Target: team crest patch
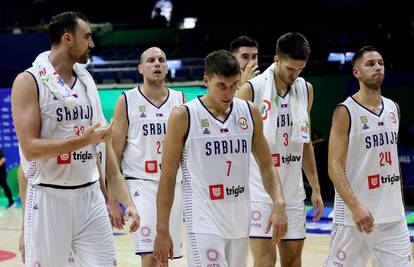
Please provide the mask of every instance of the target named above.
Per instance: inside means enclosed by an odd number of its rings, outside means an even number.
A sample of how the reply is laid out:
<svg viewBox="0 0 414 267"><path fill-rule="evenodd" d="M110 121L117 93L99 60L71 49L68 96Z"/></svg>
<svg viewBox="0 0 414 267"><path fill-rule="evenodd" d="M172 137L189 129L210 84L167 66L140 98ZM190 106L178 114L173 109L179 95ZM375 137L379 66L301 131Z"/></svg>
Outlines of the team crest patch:
<svg viewBox="0 0 414 267"><path fill-rule="evenodd" d="M395 124L397 121L396 114L394 112L390 112L390 118L391 122Z"/></svg>
<svg viewBox="0 0 414 267"><path fill-rule="evenodd" d="M209 127L209 120L207 119L202 119L201 122L202 127Z"/></svg>
<svg viewBox="0 0 414 267"><path fill-rule="evenodd" d="M142 105L140 106L139 107L139 111L141 112L145 112L146 111L146 107Z"/></svg>
<svg viewBox="0 0 414 267"><path fill-rule="evenodd" d="M271 103L267 100L263 100L262 104L261 105L260 111L262 116L262 119L265 120L268 118L269 114L268 114L270 110L271 106Z"/></svg>
<svg viewBox="0 0 414 267"><path fill-rule="evenodd" d="M360 119L361 123L365 124L369 122L368 121L367 116L360 116Z"/></svg>
<svg viewBox="0 0 414 267"><path fill-rule="evenodd" d="M249 128L248 127L247 119L243 117L240 117L238 121L238 125L239 125L241 129L245 130Z"/></svg>

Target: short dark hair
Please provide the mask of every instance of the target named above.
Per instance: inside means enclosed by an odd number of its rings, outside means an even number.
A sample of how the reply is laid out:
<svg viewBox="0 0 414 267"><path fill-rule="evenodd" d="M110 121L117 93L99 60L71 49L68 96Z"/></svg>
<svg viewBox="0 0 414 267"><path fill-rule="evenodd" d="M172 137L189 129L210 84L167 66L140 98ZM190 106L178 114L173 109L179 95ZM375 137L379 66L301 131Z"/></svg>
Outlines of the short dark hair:
<svg viewBox="0 0 414 267"><path fill-rule="evenodd" d="M53 44L59 44L62 36L65 32L68 32L73 33L78 23L78 19L85 20L83 21L88 22L88 20L84 14L77 12L64 12L55 16L50 20L49 27L49 34L50 42Z"/></svg>
<svg viewBox="0 0 414 267"><path fill-rule="evenodd" d="M253 39L247 36L240 36L236 38L230 43L230 52L233 53L238 51L240 47L254 47L258 48L258 43Z"/></svg>
<svg viewBox="0 0 414 267"><path fill-rule="evenodd" d="M372 46L364 46L358 50L354 55L351 62L353 67L354 67L356 63L359 59L363 57L363 55L367 52L377 52L379 53L378 49Z"/></svg>
<svg viewBox="0 0 414 267"><path fill-rule="evenodd" d="M277 40L276 49L276 55L283 57L288 57L295 60L308 60L310 53L310 47L308 42L305 36L300 33L295 32L291 32L283 35Z"/></svg>
<svg viewBox="0 0 414 267"><path fill-rule="evenodd" d="M229 77L240 73L240 66L237 60L229 51L225 50L220 50L209 53L205 59L205 75L209 77L215 74L220 75L224 75L222 76Z"/></svg>

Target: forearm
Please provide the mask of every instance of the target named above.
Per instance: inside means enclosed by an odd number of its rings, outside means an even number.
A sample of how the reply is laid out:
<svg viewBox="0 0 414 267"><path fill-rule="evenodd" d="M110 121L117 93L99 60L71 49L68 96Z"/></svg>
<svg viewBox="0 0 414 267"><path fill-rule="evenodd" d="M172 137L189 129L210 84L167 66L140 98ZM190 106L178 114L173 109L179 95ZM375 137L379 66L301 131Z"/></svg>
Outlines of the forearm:
<svg viewBox="0 0 414 267"><path fill-rule="evenodd" d="M171 179L174 180L174 183L171 181L163 181L166 179L162 179L159 184L157 195L157 232L162 232L166 233L169 232L169 222L170 214L172 206L174 199L175 187L175 179Z"/></svg>
<svg viewBox="0 0 414 267"><path fill-rule="evenodd" d="M357 197L353 191L349 183L344 171L343 166L342 166L338 164L334 164L330 166L329 167L329 175L334 185L336 190L342 199L345 203L351 210L360 205L359 199Z"/></svg>
<svg viewBox="0 0 414 267"><path fill-rule="evenodd" d="M26 202L27 190L28 182L21 167L19 167L18 172L18 180L19 192L22 204L23 220L24 221L25 212ZM22 223L22 228L24 227L24 223Z"/></svg>
<svg viewBox="0 0 414 267"><path fill-rule="evenodd" d="M70 138L62 139L45 139L35 138L24 147L23 147L25 154L26 160L46 159L51 158L58 155L74 151L79 149L88 145L87 140L81 136L75 136Z"/></svg>
<svg viewBox="0 0 414 267"><path fill-rule="evenodd" d="M125 207L133 207L135 206L133 202L132 198L129 192L127 185L123 176L119 173L119 175L108 177L108 196L110 196L110 198L116 197Z"/></svg>
<svg viewBox="0 0 414 267"><path fill-rule="evenodd" d="M313 192L320 192L320 185L319 183L317 170L313 147L312 142L304 143L303 160L302 166L306 176L312 188Z"/></svg>
<svg viewBox="0 0 414 267"><path fill-rule="evenodd" d="M264 188L271 198L274 205L285 207L285 200L283 195L282 186L279 177L273 167L270 167L265 169L261 171L262 180Z"/></svg>

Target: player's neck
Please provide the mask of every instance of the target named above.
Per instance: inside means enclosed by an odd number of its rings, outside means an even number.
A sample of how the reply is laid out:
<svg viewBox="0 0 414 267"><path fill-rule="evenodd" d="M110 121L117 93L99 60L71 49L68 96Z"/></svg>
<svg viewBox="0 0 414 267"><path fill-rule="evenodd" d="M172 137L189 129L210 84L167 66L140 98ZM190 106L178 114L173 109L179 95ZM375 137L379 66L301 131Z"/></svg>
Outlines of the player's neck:
<svg viewBox="0 0 414 267"><path fill-rule="evenodd" d="M52 48L50 53L49 55L49 59L56 72L62 77L66 84L71 84L72 80L74 76L73 71L73 67L74 63L69 57L67 53L63 51L58 48Z"/></svg>
<svg viewBox="0 0 414 267"><path fill-rule="evenodd" d="M145 97L149 99L150 101L155 102L163 102L168 95L168 91L167 87L163 84L159 86L156 86L148 85L144 83L140 88Z"/></svg>
<svg viewBox="0 0 414 267"><path fill-rule="evenodd" d="M382 109L382 106L381 93L380 89L374 90L366 88L361 88L357 93L353 95L354 99L356 100L362 105L375 113L379 113Z"/></svg>
<svg viewBox="0 0 414 267"><path fill-rule="evenodd" d="M200 98L205 107L206 107L213 116L221 120L222 120L226 119L231 109L231 103L229 106L221 105L219 104L221 103L217 103L212 99L210 98L208 94L206 94L206 95Z"/></svg>
<svg viewBox="0 0 414 267"><path fill-rule="evenodd" d="M274 77L276 90L279 95L284 96L289 89L290 86L286 83L283 80L280 76L276 69L275 72Z"/></svg>

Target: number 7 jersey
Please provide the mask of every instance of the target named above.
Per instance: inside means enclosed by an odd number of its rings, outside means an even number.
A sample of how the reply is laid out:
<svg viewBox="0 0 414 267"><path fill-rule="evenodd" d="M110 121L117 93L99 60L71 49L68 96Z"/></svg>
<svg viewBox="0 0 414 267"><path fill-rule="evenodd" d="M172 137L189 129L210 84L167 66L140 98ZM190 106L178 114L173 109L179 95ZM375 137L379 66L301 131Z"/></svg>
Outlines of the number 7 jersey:
<svg viewBox="0 0 414 267"><path fill-rule="evenodd" d="M234 98L228 116L223 121L217 118L205 107L200 98L198 98L186 104L189 115L189 127L181 162L184 184L184 213L189 233L208 233L215 234L227 239L242 238L248 237L250 222L249 169L249 164L252 138L254 126L250 108L248 102Z"/></svg>
<svg viewBox="0 0 414 267"><path fill-rule="evenodd" d="M378 115L370 111L360 104L352 97L348 97L341 105L345 106L349 113L350 122L348 148L346 163L346 176L350 184L352 189L360 201L362 205L370 211L374 218L374 223L384 223L398 221L404 218L404 209L402 201L401 188L401 181L398 158L397 143L399 124L398 110L396 104L389 99L382 97L382 110ZM354 225L351 212L345 205L345 225Z"/></svg>

